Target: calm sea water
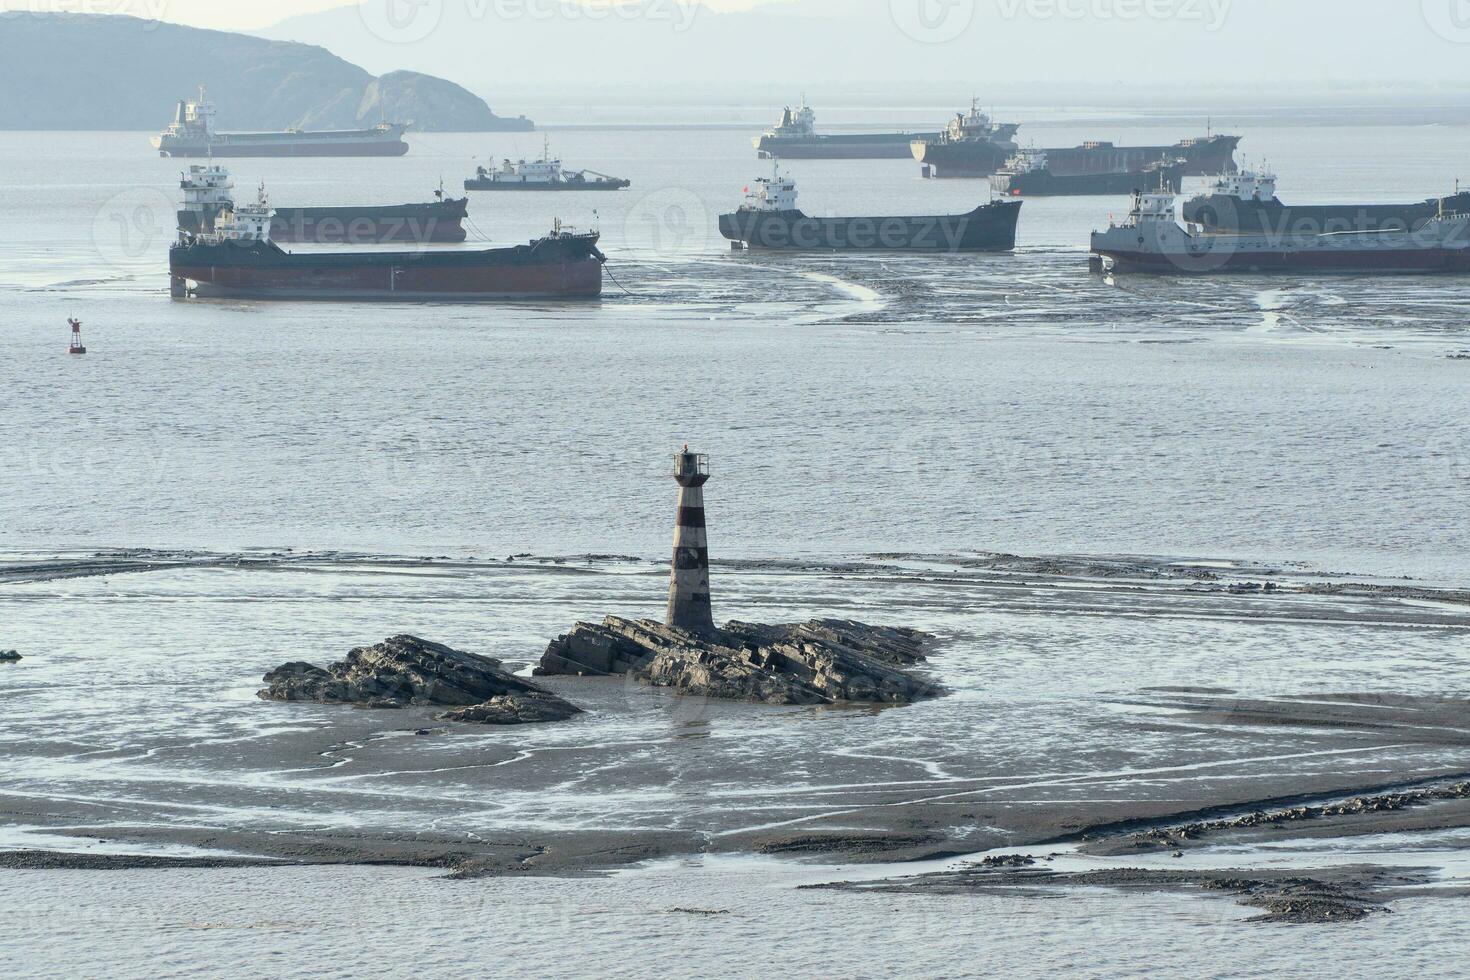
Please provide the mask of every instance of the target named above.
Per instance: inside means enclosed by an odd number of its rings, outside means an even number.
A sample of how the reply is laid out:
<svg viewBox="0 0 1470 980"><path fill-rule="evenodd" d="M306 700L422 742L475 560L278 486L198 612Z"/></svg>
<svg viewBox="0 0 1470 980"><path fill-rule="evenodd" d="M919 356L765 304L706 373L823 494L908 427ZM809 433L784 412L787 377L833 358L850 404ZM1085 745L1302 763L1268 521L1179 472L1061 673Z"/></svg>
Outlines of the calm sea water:
<svg viewBox="0 0 1470 980"><path fill-rule="evenodd" d="M164 269L179 162L151 157L145 134L0 134L0 553L39 555L128 547L338 549L392 555L626 554L657 559L667 551L673 501L666 459L684 441L712 454L711 541L718 558L849 557L874 552L1130 553L1304 563L1315 568L1461 585L1470 580L1468 362L1470 279L1259 278L1101 281L1086 274L1086 234L1127 203L1105 198L1028 201L1014 257L731 256L712 222L764 168L738 129L552 131L553 149L569 163L634 179L621 194L473 197L474 239L508 244L546 232L554 217L601 228L616 280L600 304L498 306L171 302ZM928 930L874 938L899 913L888 900L792 892L788 872L744 866L660 869L595 883L497 882L451 887L416 874L357 871L110 876L0 875L0 905L28 909L19 931L34 974L61 968L44 947L73 933L63 909L164 950L173 969L198 958L244 970L239 936L268 937L283 973L364 961L325 925L367 926L385 916L443 939L419 961L374 960L396 972L487 955L477 929L546 950L581 941L598 965L660 950L626 972L688 969L667 947L696 928L704 950L771 942L745 974L863 962L933 975L984 972L990 962L1101 973L1156 972L1208 948L1221 975L1288 963L1302 969L1347 955L1322 935L1271 931L1243 945L1229 902L1080 896L1032 905L942 900L913 913ZM258 579L214 572L7 587L0 595L0 645L51 652L21 688L3 740L18 745L48 727L82 747L41 769L17 764L7 778L39 793L198 794L241 773L148 761L152 739L258 738L240 724L261 659L325 658L403 625L488 653L526 657L577 616L657 610L657 577L590 576L571 586L466 573L405 584L368 570L326 568ZM962 693L908 727L857 726L835 743L843 754L895 751L928 774L977 713L1018 772L1048 771L1117 691L1202 673L1258 693L1321 689L1323 656L1343 671L1327 689L1454 692L1465 678L1441 657L1458 633L1339 631L1261 627L1184 620L1140 634L1129 611L1109 626L1024 612L998 619L983 597L967 613L880 584L730 579L721 612L776 618L838 609L894 622L929 618L969 639L944 669ZM1288 201L1413 200L1448 191L1470 148L1470 128L1332 128L1301 120L1247 132L1246 155L1271 160ZM428 135L401 161L234 161L242 190L263 179L279 205L404 202L459 183L479 161L539 152L540 136ZM811 213L912 213L967 210L986 195L981 183L921 181L912 162L792 162ZM1026 130L1039 143L1173 141L1198 129L1139 120L1106 133L1060 109ZM1437 947L1450 925L1443 906L1428 902L1367 926L1384 956ZM648 804L590 800L576 818L641 824L676 818ZM537 975L578 972L560 951L512 961ZM133 657L176 697L155 698L126 686ZM666 910L691 904L733 908L734 918L690 921ZM86 358L66 356L67 316L85 320ZM547 800L526 800L505 819L558 819ZM449 796L434 814L456 825L473 805ZM631 722L652 738L668 724L657 714ZM84 759L94 739L121 754ZM1058 648L1077 658L1073 672L1056 669ZM1032 697L1041 670L1057 689ZM66 706L85 688L91 709Z"/></svg>
<svg viewBox="0 0 1470 980"><path fill-rule="evenodd" d="M1463 313L1470 280L1233 279L1100 281L1085 273L1086 234L1125 202L1103 198L1028 201L1016 257L732 257L712 229L713 218L761 168L741 130L552 132L555 150L570 163L633 178L634 189L610 195L476 195L471 219L488 240L513 243L546 231L553 217L602 227L616 279L602 303L572 307L169 302L164 272L178 162L151 157L145 134L0 134L0 285L7 289L0 361L0 547L304 545L399 550L662 552L667 534L662 467L685 440L714 455L720 549L744 556L972 546L1038 552L1118 551L1311 560L1348 570L1465 578L1470 550L1462 502L1470 465L1463 422L1470 363L1445 356L1470 344ZM1470 144L1466 128L1335 129L1301 126L1249 132L1246 150L1272 159L1289 200L1416 199L1447 189ZM451 189L482 157L536 152L539 136L414 136L414 153L395 161L235 161L243 190L263 179L281 204L424 200L442 176ZM921 181L911 161L793 163L806 206L814 212L931 212L966 209L985 193L980 182ZM1100 135L1086 124L1047 123L1031 133L1040 142L1175 140L1191 128L1158 126ZM66 357L66 316L82 318L90 355Z"/></svg>

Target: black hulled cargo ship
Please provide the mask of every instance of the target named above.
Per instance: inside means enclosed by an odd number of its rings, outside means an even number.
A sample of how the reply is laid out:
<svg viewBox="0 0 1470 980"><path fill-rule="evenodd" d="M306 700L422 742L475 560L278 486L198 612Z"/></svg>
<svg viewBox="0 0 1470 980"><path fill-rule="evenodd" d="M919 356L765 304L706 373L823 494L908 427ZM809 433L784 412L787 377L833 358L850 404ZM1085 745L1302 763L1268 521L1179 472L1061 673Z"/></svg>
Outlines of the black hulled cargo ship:
<svg viewBox="0 0 1470 980"><path fill-rule="evenodd" d="M1045 196L1127 195L1142 190L1179 192L1184 177L1188 175L1189 165L1182 160L1162 160L1135 171L1059 175L1051 169L1046 151L1024 151L1009 161L1005 167L990 177L990 183L997 194L1008 197Z"/></svg>
<svg viewBox="0 0 1470 980"><path fill-rule="evenodd" d="M184 235L170 248L171 295L286 300L469 301L595 298L601 294L603 254L597 249L599 235L562 230L559 222L550 235L519 246L481 250L427 250L403 252L360 250L288 252L269 239L272 213L263 191L257 204L239 207L217 220L215 233L195 236Z"/></svg>
<svg viewBox="0 0 1470 980"><path fill-rule="evenodd" d="M872 250L956 252L1000 252L1014 249L1021 201L1000 201L983 205L966 214L927 216L841 217L812 217L798 209L795 182L789 177L759 178L747 192L745 202L737 211L719 216L720 233L738 247L780 250Z"/></svg>
<svg viewBox="0 0 1470 980"><path fill-rule="evenodd" d="M816 130L815 113L804 98L796 111L785 107L780 123L752 141L761 159L906 159L910 154L909 146L913 141L938 138L938 133L820 134Z"/></svg>
<svg viewBox="0 0 1470 980"><path fill-rule="evenodd" d="M1203 192L1184 202L1181 213L1186 222L1198 225L1207 232L1265 234L1283 236L1339 232L1412 231L1446 213L1470 213L1470 193L1455 192L1453 196L1400 204L1286 205L1277 196L1277 179L1273 174L1249 170L1215 177Z"/></svg>
<svg viewBox="0 0 1470 980"><path fill-rule="evenodd" d="M274 209L270 232L272 242L324 244L461 243L468 237L463 225L467 215L468 198L445 199L441 188L433 201L398 205L371 205ZM234 210L233 185L228 171L216 165L192 165L180 180L185 202L177 215L179 232L194 235L213 233L217 217Z"/></svg>
<svg viewBox="0 0 1470 980"><path fill-rule="evenodd" d="M217 133L215 127L216 108L201 88L199 101L179 102L174 123L151 141L160 156L180 158L229 157L388 157L405 155L410 148L403 138L406 126L385 122L369 129L313 132L294 130L260 133Z"/></svg>
<svg viewBox="0 0 1470 980"><path fill-rule="evenodd" d="M956 113L943 132L932 138L919 138L910 142L910 154L923 165L923 174L927 177L956 177L965 176L986 177L1000 169L1019 150L1014 138L1020 127L1016 124L997 124L979 109L978 100L972 100L969 113Z"/></svg>
<svg viewBox="0 0 1470 980"><path fill-rule="evenodd" d="M1118 146L1108 141L1090 141L1074 147L1049 148L1032 152L1045 154L1048 172L1055 178L1136 173L1162 162L1179 163L1186 177L1235 173L1234 155L1242 137L1225 135L1211 135L1183 140L1170 146ZM939 178L987 178L1004 169L1019 149L1013 138L1020 127L1015 125L996 126L973 103L969 116L959 115L937 140L913 142L912 155L923 165L924 176Z"/></svg>
<svg viewBox="0 0 1470 980"><path fill-rule="evenodd" d="M1470 213L1438 211L1414 228L1330 231L1314 229L1285 234L1258 231L1212 232L1197 224L1181 223L1175 194L1136 194L1128 218L1092 235L1092 270L1100 272L1176 274L1261 273L1470 274Z"/></svg>

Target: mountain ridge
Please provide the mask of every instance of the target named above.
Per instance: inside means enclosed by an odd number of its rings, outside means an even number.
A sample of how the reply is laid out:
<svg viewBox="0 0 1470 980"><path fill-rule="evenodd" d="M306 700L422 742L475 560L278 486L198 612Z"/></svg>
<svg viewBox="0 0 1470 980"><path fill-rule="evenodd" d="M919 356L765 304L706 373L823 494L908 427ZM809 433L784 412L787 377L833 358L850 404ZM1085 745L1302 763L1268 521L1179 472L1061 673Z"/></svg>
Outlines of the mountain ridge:
<svg viewBox="0 0 1470 980"><path fill-rule="evenodd" d="M408 123L418 131L485 131L533 129L529 119L498 117L483 99L455 83L424 73L400 69L376 76L319 45L176 25L121 15L9 12L0 18L0 130L161 130L171 120L175 104L205 85L218 108L221 130L358 129L384 120Z"/></svg>

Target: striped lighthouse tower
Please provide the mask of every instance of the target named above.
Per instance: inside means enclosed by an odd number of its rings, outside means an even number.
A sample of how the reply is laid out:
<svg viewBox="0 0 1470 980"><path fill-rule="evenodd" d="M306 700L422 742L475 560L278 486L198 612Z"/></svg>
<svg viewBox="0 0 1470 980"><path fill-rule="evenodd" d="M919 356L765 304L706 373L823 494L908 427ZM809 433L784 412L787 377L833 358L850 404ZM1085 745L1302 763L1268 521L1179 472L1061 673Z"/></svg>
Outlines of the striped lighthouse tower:
<svg viewBox="0 0 1470 980"><path fill-rule="evenodd" d="M711 604L708 549L703 490L709 478L708 456L691 453L687 445L675 458L674 476L681 488L675 536L670 590L666 620L667 625L696 633L707 634L715 631Z"/></svg>

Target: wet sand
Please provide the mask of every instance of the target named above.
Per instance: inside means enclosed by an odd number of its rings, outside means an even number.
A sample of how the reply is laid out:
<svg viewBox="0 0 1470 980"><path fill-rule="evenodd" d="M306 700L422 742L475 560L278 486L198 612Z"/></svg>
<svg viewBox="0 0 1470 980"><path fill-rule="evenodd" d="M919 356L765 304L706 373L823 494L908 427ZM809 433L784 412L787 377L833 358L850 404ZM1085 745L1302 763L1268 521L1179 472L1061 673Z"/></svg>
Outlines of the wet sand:
<svg viewBox="0 0 1470 980"><path fill-rule="evenodd" d="M1241 627L1392 637L1465 637L1470 615L1464 591L1307 574L1299 570L1131 558L883 555L841 562L730 562L722 570L751 594L799 581L823 602L858 583L866 596L895 593L907 626L937 628L943 639L926 670L959 693L930 707L781 709L680 698L621 679L549 679L546 685L590 712L547 733L509 733L434 722L431 709L388 711L256 703L232 696L212 709L213 724L253 726L244 737L199 738L195 726L161 726L126 748L35 728L5 745L14 761L38 774L99 765L85 792L43 792L45 776L0 790L9 867L130 867L118 851L134 851L164 867L236 866L243 861L432 867L460 876L585 875L679 855L760 853L830 863L887 864L1080 842L1100 852L1156 830L1470 779L1468 703L1449 696L1302 689L1310 664L1292 667L1275 696L1238 694L1205 671L1090 697L1056 748L1035 753L1018 769L1015 751L985 727L1001 705L986 701L989 641L965 617L978 605L987 617L1189 624L1222 632ZM130 582L185 572L408 575L453 581L464 574L587 583L596 594L611 573L637 591L663 573L658 563L610 556L479 561L278 554L241 555L127 553L0 565L0 580L34 587L99 578ZM1470 826L1470 807L1440 800L1430 805L1301 821L1292 833L1337 836ZM279 656L262 654L259 663L209 668L212 688L247 689ZM870 729L909 749L878 751L845 743ZM13 682L3 693L12 705L43 693ZM31 831L76 847L26 847ZM656 751L635 732L659 717ZM10 678L44 665L43 650ZM158 857L183 847L188 857Z"/></svg>

